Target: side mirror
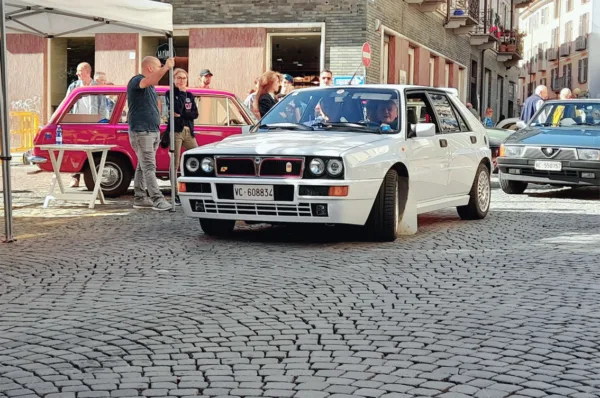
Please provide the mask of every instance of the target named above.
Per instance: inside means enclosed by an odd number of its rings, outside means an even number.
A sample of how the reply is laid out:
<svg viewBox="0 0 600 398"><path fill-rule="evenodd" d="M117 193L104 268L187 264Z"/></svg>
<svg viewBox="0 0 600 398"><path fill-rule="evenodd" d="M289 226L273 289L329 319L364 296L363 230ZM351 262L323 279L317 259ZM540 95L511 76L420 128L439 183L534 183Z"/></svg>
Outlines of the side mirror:
<svg viewBox="0 0 600 398"><path fill-rule="evenodd" d="M431 137L435 136L436 132L436 128L435 124L431 123L420 123L415 125L414 126L414 130L417 138L422 138Z"/></svg>
<svg viewBox="0 0 600 398"><path fill-rule="evenodd" d="M516 127L519 129L524 129L526 127L526 123L524 121L520 120L516 123Z"/></svg>
<svg viewBox="0 0 600 398"><path fill-rule="evenodd" d="M250 129L255 126L251 125L244 125L246 126L241 126L242 134L246 134L249 133Z"/></svg>

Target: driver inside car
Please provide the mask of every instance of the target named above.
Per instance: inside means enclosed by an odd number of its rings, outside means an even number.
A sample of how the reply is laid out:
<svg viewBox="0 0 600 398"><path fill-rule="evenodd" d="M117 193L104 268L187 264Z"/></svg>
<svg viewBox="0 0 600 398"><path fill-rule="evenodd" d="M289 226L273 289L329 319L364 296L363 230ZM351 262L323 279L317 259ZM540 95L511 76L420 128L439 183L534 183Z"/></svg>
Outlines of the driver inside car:
<svg viewBox="0 0 600 398"><path fill-rule="evenodd" d="M395 101L391 100L380 102L377 108L376 115L376 120L383 125L389 125L393 129L398 129L398 106Z"/></svg>

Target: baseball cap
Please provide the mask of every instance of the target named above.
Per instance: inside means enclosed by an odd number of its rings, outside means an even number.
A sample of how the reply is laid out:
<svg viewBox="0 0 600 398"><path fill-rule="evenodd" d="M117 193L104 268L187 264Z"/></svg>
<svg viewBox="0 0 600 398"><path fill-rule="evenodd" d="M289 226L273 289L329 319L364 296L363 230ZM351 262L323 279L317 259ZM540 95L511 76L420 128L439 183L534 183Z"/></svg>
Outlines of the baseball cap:
<svg viewBox="0 0 600 398"><path fill-rule="evenodd" d="M200 76L213 76L213 75L210 71L209 69L202 69L200 72Z"/></svg>
<svg viewBox="0 0 600 398"><path fill-rule="evenodd" d="M292 76L288 74L284 74L283 77L286 80L291 83L295 82L294 81Z"/></svg>

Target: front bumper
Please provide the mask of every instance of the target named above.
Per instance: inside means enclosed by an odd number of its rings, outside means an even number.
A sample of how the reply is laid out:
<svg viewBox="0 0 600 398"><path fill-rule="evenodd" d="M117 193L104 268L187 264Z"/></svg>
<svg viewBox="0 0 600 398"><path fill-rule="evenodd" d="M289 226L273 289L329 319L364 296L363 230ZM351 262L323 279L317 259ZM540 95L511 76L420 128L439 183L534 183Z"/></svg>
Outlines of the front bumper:
<svg viewBox="0 0 600 398"><path fill-rule="evenodd" d="M533 159L513 158L499 157L497 160L499 170L502 174L502 178L506 180L519 181L540 184L556 184L574 186L600 186L600 161L562 160L562 171L550 171L536 170L534 166L536 160L546 161L550 159ZM588 174L592 173L594 177L588 176L584 177L584 173ZM518 170L519 175L514 172Z"/></svg>
<svg viewBox="0 0 600 398"><path fill-rule="evenodd" d="M180 177L177 182L186 184L186 192L178 192L186 216L201 218L249 221L271 223L315 223L361 225L365 224L383 180L325 180L246 178L220 178ZM230 195L234 185L274 185L275 189L275 201L234 200ZM348 195L344 197L300 195L301 187L326 187L329 186L348 186Z"/></svg>

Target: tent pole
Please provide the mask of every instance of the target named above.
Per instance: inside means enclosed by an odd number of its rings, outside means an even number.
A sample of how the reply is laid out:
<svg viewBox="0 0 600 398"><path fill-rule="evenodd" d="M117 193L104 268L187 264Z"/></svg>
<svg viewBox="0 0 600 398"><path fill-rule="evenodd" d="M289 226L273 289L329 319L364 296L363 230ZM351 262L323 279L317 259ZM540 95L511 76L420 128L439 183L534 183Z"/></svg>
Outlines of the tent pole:
<svg viewBox="0 0 600 398"><path fill-rule="evenodd" d="M169 151L171 156L170 161L171 190L172 212L176 211L176 205L175 200L177 193L177 165L175 165L175 144L174 121L174 67L169 70L170 99L169 97L170 107L169 111L170 125L170 142ZM174 51L173 38L172 34L168 34L168 39L170 58L174 58Z"/></svg>
<svg viewBox="0 0 600 398"><path fill-rule="evenodd" d="M9 109L8 104L7 65L7 57L5 19L5 5L4 0L0 0L0 15L1 19L0 24L0 82L1 90L0 103L1 130L1 148L0 159L2 160L4 213L5 223L5 237L4 242L7 243L15 241L13 236L12 213L12 195L11 186L10 163L11 158L10 151Z"/></svg>

